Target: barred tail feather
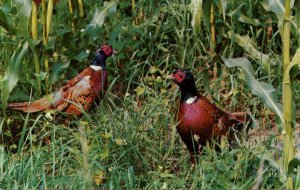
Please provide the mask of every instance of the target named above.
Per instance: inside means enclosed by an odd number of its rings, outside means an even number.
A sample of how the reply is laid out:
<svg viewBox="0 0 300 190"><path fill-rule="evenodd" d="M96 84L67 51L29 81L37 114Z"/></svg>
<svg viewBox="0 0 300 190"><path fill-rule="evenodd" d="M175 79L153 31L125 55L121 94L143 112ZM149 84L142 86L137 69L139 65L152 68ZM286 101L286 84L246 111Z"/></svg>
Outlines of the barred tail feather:
<svg viewBox="0 0 300 190"><path fill-rule="evenodd" d="M50 108L50 104L44 103L48 101L43 98L36 101L32 102L11 103L7 105L9 109L20 110L24 112L28 112L31 113L45 110L49 108Z"/></svg>

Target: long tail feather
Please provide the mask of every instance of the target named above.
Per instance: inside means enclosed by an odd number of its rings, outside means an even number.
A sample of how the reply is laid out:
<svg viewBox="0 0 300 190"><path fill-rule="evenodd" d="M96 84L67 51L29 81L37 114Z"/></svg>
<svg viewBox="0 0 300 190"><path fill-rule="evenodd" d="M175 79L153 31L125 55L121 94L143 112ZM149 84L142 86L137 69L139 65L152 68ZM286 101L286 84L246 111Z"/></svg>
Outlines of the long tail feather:
<svg viewBox="0 0 300 190"><path fill-rule="evenodd" d="M8 104L8 108L11 109L20 110L24 112L29 112L31 113L45 110L50 108L50 105L47 100L48 99L42 98L38 100L33 102L29 102L13 103Z"/></svg>

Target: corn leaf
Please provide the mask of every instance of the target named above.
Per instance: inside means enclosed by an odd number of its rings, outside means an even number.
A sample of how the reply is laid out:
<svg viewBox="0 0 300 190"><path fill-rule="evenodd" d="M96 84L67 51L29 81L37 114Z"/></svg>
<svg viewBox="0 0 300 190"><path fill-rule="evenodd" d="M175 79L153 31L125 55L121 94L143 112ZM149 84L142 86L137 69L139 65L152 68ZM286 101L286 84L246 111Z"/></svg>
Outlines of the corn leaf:
<svg viewBox="0 0 300 190"><path fill-rule="evenodd" d="M9 31L9 24L5 14L3 10L2 9L1 7L0 9L0 26L2 26L5 30Z"/></svg>
<svg viewBox="0 0 300 190"><path fill-rule="evenodd" d="M284 76L284 83L291 81L289 80L294 80L296 78L300 76L300 47L299 47L296 52L289 66L288 67Z"/></svg>
<svg viewBox="0 0 300 190"><path fill-rule="evenodd" d="M284 6L284 0L264 0L261 4L264 8L265 10L274 12L276 15L278 19L278 26L281 36L283 32L283 25L285 9ZM291 9L294 5L295 0L290 0L290 7ZM297 28L296 24L294 20L291 20L292 26L295 28Z"/></svg>
<svg viewBox="0 0 300 190"><path fill-rule="evenodd" d="M259 20L257 19L250 18L242 14L242 15L239 16L238 20L243 23L249 24L255 26L260 26L261 24Z"/></svg>
<svg viewBox="0 0 300 190"><path fill-rule="evenodd" d="M204 0L202 6L203 17L203 21L206 27L209 28L210 28L210 15L211 7L213 3L213 1L211 0Z"/></svg>
<svg viewBox="0 0 300 190"><path fill-rule="evenodd" d="M248 35L244 35L244 36L237 34L234 33L230 31L228 33L228 37L230 38L234 38L234 41L241 47L252 57L256 59L261 61L263 67L266 71L268 69L270 64L274 65L276 64L275 60L269 57L269 55L263 53L256 48L253 41L252 41Z"/></svg>
<svg viewBox="0 0 300 190"><path fill-rule="evenodd" d="M28 24L31 12L31 4L29 0L16 0L14 1L17 9L17 14L19 22L19 27L18 25L17 31L21 33L19 34L27 39L31 38L30 37L29 33Z"/></svg>
<svg viewBox="0 0 300 190"><path fill-rule="evenodd" d="M103 6L101 10L97 9L96 8L96 12L95 12L92 20L90 24L88 25L94 28L98 26L99 27L101 27L104 23L106 17L110 14L112 14L116 12L117 2L115 1L109 1L111 2L105 1Z"/></svg>
<svg viewBox="0 0 300 190"><path fill-rule="evenodd" d="M66 70L67 70L70 64L70 61L66 61L65 63L58 63L53 65L51 74L50 75L50 85L52 85L56 82L57 82L59 78L61 73Z"/></svg>
<svg viewBox="0 0 300 190"><path fill-rule="evenodd" d="M295 158L291 160L288 165L288 174L292 174L294 171L294 169L298 167L299 165L300 167L300 160L296 158Z"/></svg>
<svg viewBox="0 0 300 190"><path fill-rule="evenodd" d="M281 104L278 102L277 97L276 91L273 86L267 83L258 81L255 77L255 72L249 60L248 59L243 57L239 58L231 58L227 59L223 57L221 57L223 61L228 68L237 67L239 67L243 69L245 76L246 81L252 93L262 98L263 101L270 109L276 113L276 114L280 119L283 124L284 122L283 117L282 108Z"/></svg>
<svg viewBox="0 0 300 190"><path fill-rule="evenodd" d="M262 6L268 11L272 11L273 12L277 15L284 15L285 10L284 5L284 0L263 0L265 1L261 2ZM296 1L292 0L290 2L290 8L292 8L294 4L294 2Z"/></svg>
<svg viewBox="0 0 300 190"><path fill-rule="evenodd" d="M190 4L190 8L192 15L192 17L191 24L196 35L200 33L201 24L202 14L202 0L192 0Z"/></svg>
<svg viewBox="0 0 300 190"><path fill-rule="evenodd" d="M28 42L27 42L21 41L23 42L20 42L16 50L12 56L10 62L6 71L3 79L1 83L2 83L1 93L2 109L4 113L6 113L7 103L8 98L10 93L17 83L19 79L19 74L20 70L21 62L28 50Z"/></svg>
<svg viewBox="0 0 300 190"><path fill-rule="evenodd" d="M227 2L228 4L227 0L219 0L218 3L219 12L222 12L223 16L223 20L225 21L226 16Z"/></svg>

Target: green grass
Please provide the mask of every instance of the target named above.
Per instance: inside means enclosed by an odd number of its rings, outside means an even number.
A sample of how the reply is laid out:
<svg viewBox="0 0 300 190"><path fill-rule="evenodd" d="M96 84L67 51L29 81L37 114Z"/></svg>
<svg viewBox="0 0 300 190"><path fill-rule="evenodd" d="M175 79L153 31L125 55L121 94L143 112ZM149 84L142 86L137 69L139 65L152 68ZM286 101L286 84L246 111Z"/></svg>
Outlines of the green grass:
<svg viewBox="0 0 300 190"><path fill-rule="evenodd" d="M272 166L274 160L268 160L265 155L269 155L272 148L268 145L260 143L255 145L243 142L236 148L229 150L228 143L224 142L222 151L218 153L210 149L205 150L206 154L200 156L198 166L191 166L188 154L175 131L174 113L169 114L171 108L166 100L159 97L155 97L146 102L139 111L134 111L134 103L127 99L117 109L106 104L102 105L91 115L90 122L81 122L75 119L70 126L45 121L45 117L41 115L40 120L35 119L36 125L32 124L25 126L26 130L24 141L20 146L20 153L14 153L3 147L1 151L1 163L0 167L4 175L0 186L5 189L22 188L33 188L46 187L51 189L60 187L67 188L81 188L98 178L102 180L101 184L102 188L125 188L130 189L135 188L158 189L164 188L169 189L187 188L200 189L222 189L226 188L241 189L249 189L256 183L260 162L264 164L263 178L261 182L263 188L274 188L284 187L284 183L280 182L280 176L276 167ZM84 178L91 175L90 179ZM50 144L46 143L50 140Z"/></svg>
<svg viewBox="0 0 300 190"><path fill-rule="evenodd" d="M210 43L210 34L208 28L202 23L199 36L194 34L191 24L191 15L188 8L189 1L178 0L154 1L136 1L136 9L132 13L130 1L119 1L115 13L109 13L102 27L86 27L93 20L96 9L102 10L103 2L91 3L84 1L86 18L79 18L77 5L74 9L75 33L72 33L71 19L66 2L60 2L54 6L54 13L48 48L42 47L41 41L36 44L41 61L47 56L50 62L50 83L52 72L53 90L88 65L94 54L85 54L86 50L93 52L103 43L110 43L120 54L107 60L110 86L106 96L94 110L79 118L71 118L66 122L60 118L60 112L49 117L49 113L25 114L9 110L6 117L0 113L0 189L90 189L92 186L99 189L246 189L254 188L269 189L283 189L286 184L286 176L282 169L281 148L277 146L277 137L271 134L269 127L276 125L272 113L257 96L253 95L246 84L245 77L241 69L227 69L218 57L209 51ZM191 68L196 78L196 84L200 92L225 110L234 111L248 111L256 120L254 129L266 129L267 133L262 135L265 141L256 141L244 134L235 147L230 148L226 141L221 144L222 150L218 152L206 146L203 156L199 156L198 164L194 166L190 165L188 153L176 132L176 100L181 94L172 82L164 78L178 67ZM236 57L247 56L254 68L258 79L273 85L276 89L280 99L282 80L281 55L282 49L280 36L278 32L276 16L271 12L266 11L259 2L243 1L244 5L240 7L231 2L228 3L225 22L222 15L216 8L217 54L227 57ZM34 72L33 54L30 50L23 60L18 83L10 94L9 102L28 100L30 96L37 99L37 84ZM0 79L2 79L11 57L21 40L25 39L24 34L7 31L0 26L0 42L2 47L0 51ZM240 35L248 35L255 48L275 60L276 65L267 65L267 69L262 61L240 46L235 38L227 37L228 30ZM24 31L17 18L19 13L10 2L0 2L2 6L11 9L6 18L17 31ZM259 25L243 22L239 19L241 15L251 18L259 18ZM266 31L268 18L272 18L273 33L269 40ZM217 61L218 69L218 79L212 79L213 61ZM297 82L295 90L296 107L299 107L299 86ZM296 37L291 45L292 56L299 43ZM41 23L39 23L39 40L41 40ZM45 93L45 82L42 78L43 89ZM57 70L64 63L66 68ZM138 24L132 24L137 16ZM142 10L145 16L139 16ZM297 109L296 116L300 114Z"/></svg>

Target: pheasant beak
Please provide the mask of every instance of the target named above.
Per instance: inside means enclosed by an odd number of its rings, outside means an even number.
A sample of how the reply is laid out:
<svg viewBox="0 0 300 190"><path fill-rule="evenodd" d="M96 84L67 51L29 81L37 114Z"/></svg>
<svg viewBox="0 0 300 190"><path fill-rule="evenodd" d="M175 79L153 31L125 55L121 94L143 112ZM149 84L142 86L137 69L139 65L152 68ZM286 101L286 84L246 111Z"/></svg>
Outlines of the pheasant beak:
<svg viewBox="0 0 300 190"><path fill-rule="evenodd" d="M115 55L119 53L117 51L113 49L113 54Z"/></svg>

